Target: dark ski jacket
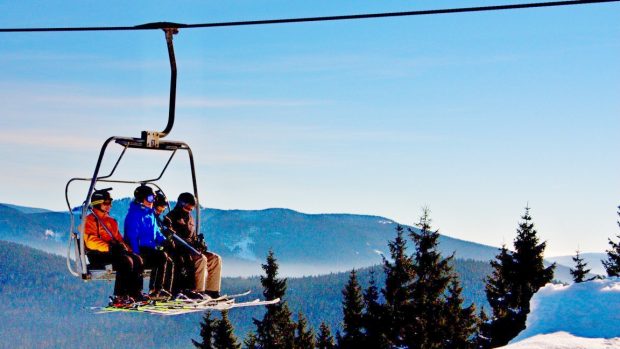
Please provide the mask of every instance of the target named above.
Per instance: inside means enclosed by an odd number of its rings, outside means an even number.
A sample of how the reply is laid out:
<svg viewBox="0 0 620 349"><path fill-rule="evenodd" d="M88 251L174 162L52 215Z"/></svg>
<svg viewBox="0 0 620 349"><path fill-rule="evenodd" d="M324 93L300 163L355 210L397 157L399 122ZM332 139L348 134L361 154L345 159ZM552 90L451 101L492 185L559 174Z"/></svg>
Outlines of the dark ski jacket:
<svg viewBox="0 0 620 349"><path fill-rule="evenodd" d="M147 207L141 204L135 202L131 202L124 224L124 239L131 247L135 253L140 254L140 249L141 247L154 249L162 245L166 239L161 232L156 220L153 209Z"/></svg>
<svg viewBox="0 0 620 349"><path fill-rule="evenodd" d="M188 213L181 208L178 204L174 209L167 214L165 221L169 224L171 229L174 230L177 235L193 246L196 246L198 241L197 234L195 230L195 224L194 219L192 214Z"/></svg>

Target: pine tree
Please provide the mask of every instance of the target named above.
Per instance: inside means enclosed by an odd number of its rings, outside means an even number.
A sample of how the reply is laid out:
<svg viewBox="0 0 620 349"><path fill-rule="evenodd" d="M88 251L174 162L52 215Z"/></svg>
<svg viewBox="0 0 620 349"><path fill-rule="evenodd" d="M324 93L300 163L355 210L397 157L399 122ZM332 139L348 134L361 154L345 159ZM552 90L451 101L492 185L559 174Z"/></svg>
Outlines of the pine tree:
<svg viewBox="0 0 620 349"><path fill-rule="evenodd" d="M472 339L473 344L475 349L490 349L489 319L482 307L477 318L477 329Z"/></svg>
<svg viewBox="0 0 620 349"><path fill-rule="evenodd" d="M387 338L392 346L402 346L403 342L407 313L407 305L410 300L410 294L409 287L411 284L414 276L412 259L407 253L407 243L404 237L404 228L398 224L396 228L397 235L394 241L389 241L388 246L390 251L391 261L383 258L383 267L386 278L385 286L382 290L385 299L384 312L390 316L386 320L385 325L388 327Z"/></svg>
<svg viewBox="0 0 620 349"><path fill-rule="evenodd" d="M363 319L362 310L363 312L363 301L361 288L357 279L357 275L355 270L352 270L347 284L342 292L343 296L343 334L338 344L340 349L354 349L363 347L364 343L364 335L362 327Z"/></svg>
<svg viewBox="0 0 620 349"><path fill-rule="evenodd" d="M201 323L201 328L200 335L202 339L202 342L199 342L193 339L192 340L193 345L197 348L202 349L214 349L213 342L213 333L215 329L214 319L211 319L211 312L206 312L203 317L203 321Z"/></svg>
<svg viewBox="0 0 620 349"><path fill-rule="evenodd" d="M296 326L295 349L314 349L316 345L315 334L312 328L308 328L307 320L300 311L298 314L298 321Z"/></svg>
<svg viewBox="0 0 620 349"><path fill-rule="evenodd" d="M329 327L325 322L321 322L320 329L319 333L317 337L317 346L316 344L317 349L335 349L335 343Z"/></svg>
<svg viewBox="0 0 620 349"><path fill-rule="evenodd" d="M223 310L222 314L222 318L216 322L215 328L215 332L213 334L213 347L216 349L240 349L241 345L239 344L237 339L233 332L233 327L228 318L228 312Z"/></svg>
<svg viewBox="0 0 620 349"><path fill-rule="evenodd" d="M617 243L609 239L609 244L611 248L605 252L607 252L607 260L603 260L602 262L604 266L609 277L615 277L620 276L620 241ZM620 226L620 221L618 221L618 225ZM618 211L618 215L620 215L620 211ZM620 234L616 237L620 238ZM618 208L620 209L620 205Z"/></svg>
<svg viewBox="0 0 620 349"><path fill-rule="evenodd" d="M257 338L255 334L253 333L248 333L244 341L245 347L247 349L258 349Z"/></svg>
<svg viewBox="0 0 620 349"><path fill-rule="evenodd" d="M594 279L592 278L586 279L587 274L592 270L590 269L586 269L587 265L581 257L579 249L576 252L576 256L572 257L572 259L575 263L575 269L570 268L570 273L572 276L575 283L580 283L586 281L590 281Z"/></svg>
<svg viewBox="0 0 620 349"><path fill-rule="evenodd" d="M525 213L519 225L514 243L515 251L511 255L506 251L501 253L497 264L492 264L500 276L502 280L493 279L493 284L490 291L487 282L487 297L493 309L493 318L491 326L491 347L503 346L525 328L526 318L530 311L530 301L534 294L541 287L552 280L555 264L545 268L543 262L544 251L546 247L545 241L540 243L529 212L529 207L526 207Z"/></svg>
<svg viewBox="0 0 620 349"><path fill-rule="evenodd" d="M450 262L454 256L443 258L438 249L439 232L431 230L430 210L424 207L420 221L415 225L420 229L419 233L409 228L409 234L416 247L416 251L413 258L413 272L414 280L410 287L412 301L407 303L407 315L405 325L405 333L404 342L410 349L419 348L431 349L436 348L442 348L445 323L440 314L445 314L445 301L444 294L450 281L454 277Z"/></svg>
<svg viewBox="0 0 620 349"><path fill-rule="evenodd" d="M445 312L442 317L445 324L443 338L443 348L450 349L464 349L473 348L473 343L470 339L475 333L477 329L477 318L475 314L475 308L474 303L467 307L463 308L463 298L461 297L462 289L457 278L453 278L448 288L448 295L446 299L446 303Z"/></svg>
<svg viewBox="0 0 620 349"><path fill-rule="evenodd" d="M369 285L363 295L364 305L365 311L362 318L362 327L366 330L365 338L365 342L368 348L382 349L389 348L389 342L387 338L387 334L389 331L389 326L386 326L386 320L387 318L384 313L384 308L379 302L379 292L376 283L374 273L371 269Z"/></svg>
<svg viewBox="0 0 620 349"><path fill-rule="evenodd" d="M487 298L492 310L492 318L490 322L483 326L482 331L486 334L489 341L489 345L500 346L494 344L507 342L514 337L514 331L510 330L510 326L516 321L515 316L516 311L511 307L512 301L508 296L511 292L510 287L510 282L514 278L512 274L514 270L514 262L511 254L504 244L495 259L491 261L491 265L494 269L492 274L487 278L485 289Z"/></svg>
<svg viewBox="0 0 620 349"><path fill-rule="evenodd" d="M278 298L282 300L277 304L266 306L267 310L262 320L253 319L253 321L257 329L256 334L256 347L263 349L289 349L294 346L295 328L295 324L291 319L291 313L286 302L283 299L286 292L286 279L278 279L278 264L273 252L270 249L266 263L262 267L266 275L259 278L264 289L263 294L267 300Z"/></svg>

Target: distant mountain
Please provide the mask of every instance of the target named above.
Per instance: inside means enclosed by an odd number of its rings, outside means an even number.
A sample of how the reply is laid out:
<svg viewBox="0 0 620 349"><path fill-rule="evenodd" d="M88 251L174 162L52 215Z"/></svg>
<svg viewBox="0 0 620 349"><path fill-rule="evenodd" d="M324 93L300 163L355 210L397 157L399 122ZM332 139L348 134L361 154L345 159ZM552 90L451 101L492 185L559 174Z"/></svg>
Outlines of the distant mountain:
<svg viewBox="0 0 620 349"><path fill-rule="evenodd" d="M0 348L100 348L104 347L123 348L190 348L190 338L198 339L201 313L170 317L129 313L95 314L88 307L106 305L107 296L112 292L113 284L108 282L85 282L70 275L66 270L64 258L14 243L0 241L0 311L4 320L0 329ZM321 321L327 322L335 333L342 319L342 290L348 278L348 273L333 273L328 275L299 278L289 278L286 298L293 313L302 311L316 331ZM483 279L490 271L489 263L457 260L455 266L463 286L463 295L467 303L476 302L478 306L485 305ZM234 309L229 314L234 325L236 335L243 338L249 330L254 330L252 318L261 318L265 308ZM262 297L259 278L224 278L222 284L224 292L234 293L248 289L255 290L251 297ZM384 276L380 266L358 270L358 275L361 285L367 288L370 271L374 270L379 286L383 284Z"/></svg>
<svg viewBox="0 0 620 349"><path fill-rule="evenodd" d="M201 232L205 235L209 249L223 255L227 275L255 275L261 272L260 263L271 249L277 252L283 271L290 270L286 275L316 275L380 264L383 255L389 256L387 242L395 237L395 228L398 223L385 217L365 215L341 214L306 214L288 209L275 208L262 210L222 210L205 208L201 210ZM69 226L69 214L31 209L32 213L27 213L7 205L0 203L0 239L20 243L54 253L65 255ZM446 256L455 253L456 258L489 262L498 252L498 248L453 238L442 234L439 241L442 254ZM130 200L126 198L114 201L111 214L118 220L121 230ZM556 279L567 281L571 279L567 268L559 267L556 272Z"/></svg>
<svg viewBox="0 0 620 349"><path fill-rule="evenodd" d="M604 253L580 253L581 259L582 257L587 264L587 269L591 269L591 273L596 274L603 275L607 275L601 261L603 260L607 260L607 255ZM557 256L547 258L547 260L560 264L569 268L575 268L575 263L572 259L573 256Z"/></svg>

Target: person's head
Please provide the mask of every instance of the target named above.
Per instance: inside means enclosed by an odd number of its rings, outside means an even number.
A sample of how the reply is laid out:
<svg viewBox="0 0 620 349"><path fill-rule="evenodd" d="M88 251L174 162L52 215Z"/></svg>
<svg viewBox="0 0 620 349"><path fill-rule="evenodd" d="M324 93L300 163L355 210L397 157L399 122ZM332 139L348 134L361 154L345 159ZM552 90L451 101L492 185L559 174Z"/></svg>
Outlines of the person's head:
<svg viewBox="0 0 620 349"><path fill-rule="evenodd" d="M155 195L152 188L148 186L143 184L134 190L134 198L135 202L143 205L152 209L155 198Z"/></svg>
<svg viewBox="0 0 620 349"><path fill-rule="evenodd" d="M95 209L109 214L111 208L112 202L112 198L109 192L113 188L109 188L101 190L95 190L91 196L91 206Z"/></svg>
<svg viewBox="0 0 620 349"><path fill-rule="evenodd" d="M158 190L155 194L154 206L153 207L155 214L159 215L164 212L168 205L168 201L165 195L162 191Z"/></svg>
<svg viewBox="0 0 620 349"><path fill-rule="evenodd" d="M184 192L186 193L181 193L178 198L176 206L180 207L181 209L190 214L195 207L196 203L195 196L188 192Z"/></svg>

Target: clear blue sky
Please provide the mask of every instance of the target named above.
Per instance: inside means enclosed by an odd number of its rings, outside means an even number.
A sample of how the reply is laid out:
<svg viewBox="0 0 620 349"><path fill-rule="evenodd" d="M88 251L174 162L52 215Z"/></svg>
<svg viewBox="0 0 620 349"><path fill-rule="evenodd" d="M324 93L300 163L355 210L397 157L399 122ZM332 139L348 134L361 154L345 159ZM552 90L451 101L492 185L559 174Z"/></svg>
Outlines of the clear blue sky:
<svg viewBox="0 0 620 349"><path fill-rule="evenodd" d="M572 254L577 247L586 252L606 250L608 238L618 235L616 207L620 202L620 3L568 7L338 22L184 30L174 38L179 71L176 127L168 137L191 144L198 164L201 204L222 209L255 209L285 207L308 213L355 213L381 215L409 225L416 221L422 206L429 206L439 232L463 239L497 246L512 242L519 218L528 202L541 238L548 241L547 255ZM0 34L0 202L64 210L64 183L73 176L91 176L101 144L109 135L138 136L141 130L162 130L167 120L169 71L163 31L132 32L38 33ZM22 1L0 3L0 27L133 25L158 21L190 23L413 10L496 4L489 1L438 1L422 3L407 1L245 1L145 2ZM190 188L185 157L176 160L164 183L172 197ZM129 158L124 174L131 175L160 164L163 158L146 154ZM130 196L131 187L115 189L115 197Z"/></svg>

